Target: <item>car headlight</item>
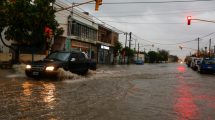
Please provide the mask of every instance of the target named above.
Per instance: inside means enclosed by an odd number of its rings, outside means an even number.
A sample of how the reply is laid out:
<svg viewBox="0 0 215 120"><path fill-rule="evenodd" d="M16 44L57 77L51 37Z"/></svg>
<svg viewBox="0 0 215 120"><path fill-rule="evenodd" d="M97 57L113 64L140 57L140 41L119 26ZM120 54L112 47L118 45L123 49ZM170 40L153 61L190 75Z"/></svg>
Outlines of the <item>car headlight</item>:
<svg viewBox="0 0 215 120"><path fill-rule="evenodd" d="M26 69L31 69L31 65L26 65Z"/></svg>
<svg viewBox="0 0 215 120"><path fill-rule="evenodd" d="M54 70L54 66L48 66L48 68L47 66L45 70L48 71L53 71Z"/></svg>

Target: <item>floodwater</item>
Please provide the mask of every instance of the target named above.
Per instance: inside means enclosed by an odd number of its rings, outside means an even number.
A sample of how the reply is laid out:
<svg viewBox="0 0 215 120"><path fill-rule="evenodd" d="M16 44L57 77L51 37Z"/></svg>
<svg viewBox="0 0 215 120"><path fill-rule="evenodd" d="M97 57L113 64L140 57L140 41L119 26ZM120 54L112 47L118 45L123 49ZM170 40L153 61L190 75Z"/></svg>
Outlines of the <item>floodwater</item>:
<svg viewBox="0 0 215 120"><path fill-rule="evenodd" d="M17 66L12 70L0 70L0 119L37 119L60 120L64 119L73 120L215 120L215 75L205 74L200 74L194 71L182 64L146 64L144 65L126 65L104 66L99 66L99 69L95 71L91 71L85 76L81 76L61 70L59 70L59 78L55 80L45 79L36 80L26 77L21 66Z"/></svg>

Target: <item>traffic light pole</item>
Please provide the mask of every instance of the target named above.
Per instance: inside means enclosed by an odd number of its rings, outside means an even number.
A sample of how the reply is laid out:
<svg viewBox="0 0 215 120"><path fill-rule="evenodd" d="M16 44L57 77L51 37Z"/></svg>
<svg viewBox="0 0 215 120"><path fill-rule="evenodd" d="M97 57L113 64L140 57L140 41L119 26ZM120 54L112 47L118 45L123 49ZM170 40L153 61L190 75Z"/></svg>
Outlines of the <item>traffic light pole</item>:
<svg viewBox="0 0 215 120"><path fill-rule="evenodd" d="M215 23L215 21L206 20L200 19L192 19L190 20L194 20L206 22Z"/></svg>

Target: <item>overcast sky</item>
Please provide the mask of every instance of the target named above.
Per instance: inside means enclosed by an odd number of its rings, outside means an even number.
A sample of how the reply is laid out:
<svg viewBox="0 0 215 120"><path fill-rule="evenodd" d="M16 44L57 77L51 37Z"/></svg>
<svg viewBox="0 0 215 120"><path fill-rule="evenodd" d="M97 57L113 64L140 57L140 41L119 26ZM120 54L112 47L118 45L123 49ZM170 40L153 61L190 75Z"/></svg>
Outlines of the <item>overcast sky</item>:
<svg viewBox="0 0 215 120"><path fill-rule="evenodd" d="M215 20L215 0L196 1L190 2L179 2L157 3L152 3L118 4L104 4L99 7L99 11L95 11L95 4L86 4L79 7L84 10L104 21L104 22L117 28L125 32L133 32L133 38L137 39L137 43L140 43L141 51L145 47L147 51L152 50L162 49L169 50L170 54L178 56L183 59L187 55L195 51L189 48L197 49L197 41L189 42L181 44L175 44L177 43L181 43L185 41L193 40L199 37L203 37L200 41L200 48L209 47L209 39L212 38L212 46L215 46L215 33L210 35L211 36L204 37L209 34L215 32L215 23L211 23L196 21L192 21L190 26L187 25L186 16L192 16L193 19ZM103 0L103 3L138 2L153 2L176 1L174 0ZM59 1L63 1L68 4L73 2L78 3L83 2L89 0L56 0ZM125 35L121 34L120 37L120 42L125 43ZM178 45L181 45L188 48L180 50ZM191 1L193 0L177 0L180 1ZM148 46L152 44L156 45L154 47ZM136 42L132 41L132 45ZM173 45L166 45L171 44ZM146 45L143 47L141 46Z"/></svg>

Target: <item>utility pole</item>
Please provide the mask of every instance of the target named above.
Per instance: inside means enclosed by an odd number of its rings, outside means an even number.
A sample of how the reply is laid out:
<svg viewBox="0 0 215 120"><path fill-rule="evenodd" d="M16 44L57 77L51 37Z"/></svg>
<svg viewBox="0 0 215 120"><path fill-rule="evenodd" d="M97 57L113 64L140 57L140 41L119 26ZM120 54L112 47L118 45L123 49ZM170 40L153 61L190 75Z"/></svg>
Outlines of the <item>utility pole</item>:
<svg viewBox="0 0 215 120"><path fill-rule="evenodd" d="M135 38L135 43L134 52L136 52L136 40Z"/></svg>
<svg viewBox="0 0 215 120"><path fill-rule="evenodd" d="M127 45L127 37L128 33L126 31L125 36L126 34L125 44L125 48Z"/></svg>
<svg viewBox="0 0 215 120"><path fill-rule="evenodd" d="M199 57L199 39L201 38L198 38L198 46L197 57Z"/></svg>
<svg viewBox="0 0 215 120"><path fill-rule="evenodd" d="M207 57L207 47L205 47L205 57Z"/></svg>
<svg viewBox="0 0 215 120"><path fill-rule="evenodd" d="M138 46L137 57L137 61L139 58L139 44L138 42Z"/></svg>
<svg viewBox="0 0 215 120"><path fill-rule="evenodd" d="M211 57L211 38L209 41L209 57Z"/></svg>
<svg viewBox="0 0 215 120"><path fill-rule="evenodd" d="M131 49L131 37L132 33L130 31L129 36L129 52ZM130 64L130 52L128 55L128 64Z"/></svg>
<svg viewBox="0 0 215 120"><path fill-rule="evenodd" d="M215 45L214 47L214 58L215 56Z"/></svg>

